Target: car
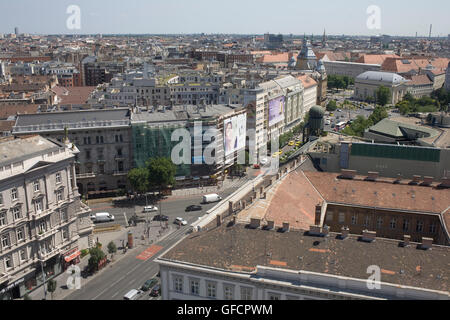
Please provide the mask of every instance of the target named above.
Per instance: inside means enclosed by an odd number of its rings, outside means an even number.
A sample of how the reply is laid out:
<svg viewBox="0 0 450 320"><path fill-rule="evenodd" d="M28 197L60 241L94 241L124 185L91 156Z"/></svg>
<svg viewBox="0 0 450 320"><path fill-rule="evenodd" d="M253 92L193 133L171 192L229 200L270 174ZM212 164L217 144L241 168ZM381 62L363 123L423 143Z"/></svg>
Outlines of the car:
<svg viewBox="0 0 450 320"><path fill-rule="evenodd" d="M184 219L180 217L177 217L174 222L174 224L185 226L189 223Z"/></svg>
<svg viewBox="0 0 450 320"><path fill-rule="evenodd" d="M146 292L148 291L152 288L157 284L159 280L155 278L152 279L148 280L143 284L143 286L141 288L142 291Z"/></svg>
<svg viewBox="0 0 450 320"><path fill-rule="evenodd" d="M295 145L295 141L290 141L288 145L290 146L294 146Z"/></svg>
<svg viewBox="0 0 450 320"><path fill-rule="evenodd" d="M253 167L255 169L259 169L262 167L258 164L254 164Z"/></svg>
<svg viewBox="0 0 450 320"><path fill-rule="evenodd" d="M161 295L161 287L159 284L152 288L152 289L150 293L150 296L155 297L157 297Z"/></svg>
<svg viewBox="0 0 450 320"><path fill-rule="evenodd" d="M164 215L156 215L153 219L153 221L169 221L169 217Z"/></svg>
<svg viewBox="0 0 450 320"><path fill-rule="evenodd" d="M158 211L158 207L154 206L145 206L143 210L143 212L156 212Z"/></svg>
<svg viewBox="0 0 450 320"><path fill-rule="evenodd" d="M137 299L142 292L140 291L142 290L132 289L134 290L130 290L123 298L125 300L137 300Z"/></svg>
<svg viewBox="0 0 450 320"><path fill-rule="evenodd" d="M128 224L131 225L136 225L140 223L144 223L148 221L145 218L136 216L133 216L129 219Z"/></svg>
<svg viewBox="0 0 450 320"><path fill-rule="evenodd" d="M274 158L280 157L279 156L279 154L277 153L275 153L271 156Z"/></svg>
<svg viewBox="0 0 450 320"><path fill-rule="evenodd" d="M260 164L263 166L264 166L269 163L269 159L265 158L261 158L260 160Z"/></svg>
<svg viewBox="0 0 450 320"><path fill-rule="evenodd" d="M190 205L192 206L188 206L185 211L187 212L196 211L200 211L202 210L202 206L198 205Z"/></svg>
<svg viewBox="0 0 450 320"><path fill-rule="evenodd" d="M297 148L298 147L302 146L302 142L300 141L299 140L296 144Z"/></svg>

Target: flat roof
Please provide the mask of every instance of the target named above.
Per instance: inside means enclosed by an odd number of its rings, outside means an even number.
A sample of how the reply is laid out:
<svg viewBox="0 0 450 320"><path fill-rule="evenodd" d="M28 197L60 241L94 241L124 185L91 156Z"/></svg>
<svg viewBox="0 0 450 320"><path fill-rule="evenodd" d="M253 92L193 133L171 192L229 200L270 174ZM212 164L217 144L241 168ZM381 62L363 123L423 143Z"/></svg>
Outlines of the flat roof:
<svg viewBox="0 0 450 320"><path fill-rule="evenodd" d="M245 225L237 224L232 226L224 224L220 227L190 235L165 254L160 258L182 263L186 263L232 271L236 271L234 266L239 266L243 269L251 270L259 266L264 266L292 270L300 270L359 279L368 279L367 268L375 264L382 269L382 282L448 292L450 281L450 270L449 265L450 247L435 247L428 251L420 250L413 246L405 248L400 246L398 241L383 239L378 239L373 243L360 242L356 236L351 236L345 240L338 239L337 234L332 234L327 238L311 236L302 231L291 231L287 233L257 229L248 229Z"/></svg>

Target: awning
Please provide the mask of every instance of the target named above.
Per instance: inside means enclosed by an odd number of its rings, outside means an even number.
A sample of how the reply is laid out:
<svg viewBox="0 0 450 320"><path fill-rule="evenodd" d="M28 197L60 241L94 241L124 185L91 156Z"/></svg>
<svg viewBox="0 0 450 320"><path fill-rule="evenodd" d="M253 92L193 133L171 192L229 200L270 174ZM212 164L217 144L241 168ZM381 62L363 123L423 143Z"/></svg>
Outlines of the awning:
<svg viewBox="0 0 450 320"><path fill-rule="evenodd" d="M68 256L67 256L64 258L66 262L69 262L75 259L81 255L81 253L79 250L75 252Z"/></svg>

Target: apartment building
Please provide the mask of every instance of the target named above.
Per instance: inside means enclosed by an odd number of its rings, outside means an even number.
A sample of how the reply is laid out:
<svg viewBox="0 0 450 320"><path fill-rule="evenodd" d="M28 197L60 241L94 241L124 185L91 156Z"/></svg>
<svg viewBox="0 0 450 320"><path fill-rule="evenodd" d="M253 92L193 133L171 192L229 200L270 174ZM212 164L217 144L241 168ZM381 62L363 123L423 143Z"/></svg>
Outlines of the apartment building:
<svg viewBox="0 0 450 320"><path fill-rule="evenodd" d="M71 111L29 115L18 115L12 134L18 136L24 136L32 134L37 134L63 142L67 128L69 138L80 150L75 159L75 170L77 177L77 185L80 194L86 197L96 197L108 194L114 194L120 190L127 190L128 186L126 177L132 165L132 144L130 118L130 109L110 109L106 110Z"/></svg>
<svg viewBox="0 0 450 320"><path fill-rule="evenodd" d="M29 138L0 140L0 196L0 299L17 299L43 284L43 271L47 280L61 273L71 264L77 263L81 249L91 247L93 226L90 217L90 209L82 203L78 192L74 160L79 150L72 144L66 144L49 140L39 136L33 136Z"/></svg>

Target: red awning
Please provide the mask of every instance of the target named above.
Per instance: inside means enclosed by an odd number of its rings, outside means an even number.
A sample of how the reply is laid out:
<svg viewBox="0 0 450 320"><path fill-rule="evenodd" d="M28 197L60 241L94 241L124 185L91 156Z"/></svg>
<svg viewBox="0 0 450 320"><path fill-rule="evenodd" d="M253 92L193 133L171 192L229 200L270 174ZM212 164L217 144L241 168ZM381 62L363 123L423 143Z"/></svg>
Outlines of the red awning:
<svg viewBox="0 0 450 320"><path fill-rule="evenodd" d="M80 251L76 251L76 252L68 256L67 256L64 258L66 262L69 262L75 259L81 255L81 252Z"/></svg>

